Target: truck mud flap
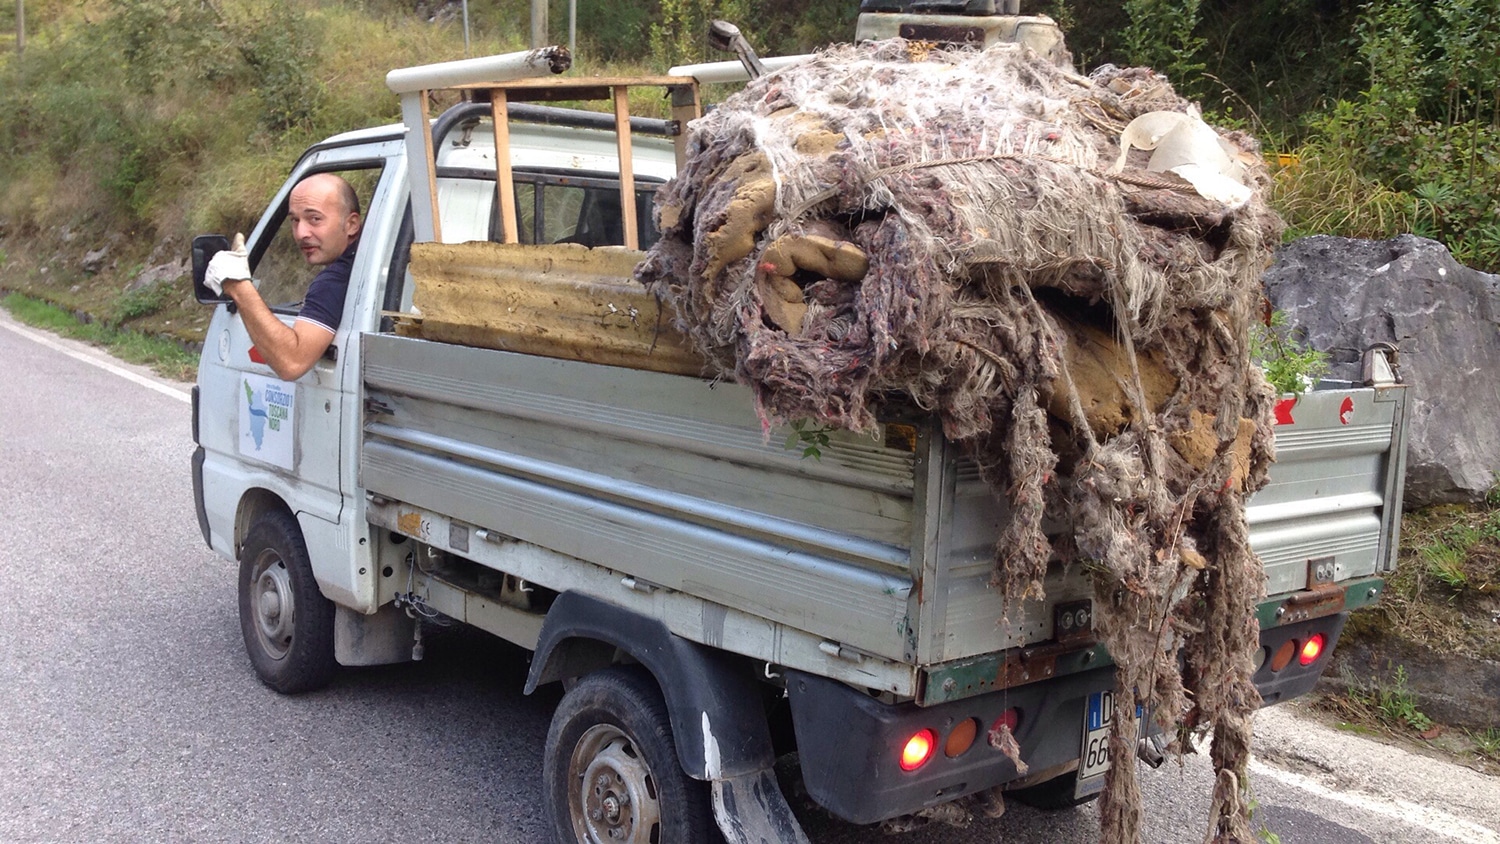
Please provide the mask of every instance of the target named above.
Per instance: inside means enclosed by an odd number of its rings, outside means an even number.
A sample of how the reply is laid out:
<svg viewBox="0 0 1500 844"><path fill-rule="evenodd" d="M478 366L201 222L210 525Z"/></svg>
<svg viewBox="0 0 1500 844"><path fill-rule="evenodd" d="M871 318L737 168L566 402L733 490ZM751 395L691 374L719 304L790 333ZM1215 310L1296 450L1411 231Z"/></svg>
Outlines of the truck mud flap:
<svg viewBox="0 0 1500 844"><path fill-rule="evenodd" d="M738 777L714 780L712 784L712 795L715 818L727 844L808 844L808 838L793 815L772 771L763 770Z"/></svg>
<svg viewBox="0 0 1500 844"><path fill-rule="evenodd" d="M201 533L206 545L212 548L210 527L206 510L204 491L204 466L206 459L206 450L200 445L194 451L191 464L194 501L197 518Z"/></svg>

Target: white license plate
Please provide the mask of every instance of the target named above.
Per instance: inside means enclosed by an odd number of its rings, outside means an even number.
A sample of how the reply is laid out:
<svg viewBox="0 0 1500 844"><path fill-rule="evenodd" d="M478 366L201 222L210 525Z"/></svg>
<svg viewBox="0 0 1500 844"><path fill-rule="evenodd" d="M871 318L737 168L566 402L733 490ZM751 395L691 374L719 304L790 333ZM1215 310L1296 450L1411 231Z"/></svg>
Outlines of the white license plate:
<svg viewBox="0 0 1500 844"><path fill-rule="evenodd" d="M1084 780L1102 776L1111 766L1109 746L1109 736L1114 715L1114 699L1112 691L1095 692L1088 697L1085 713L1082 745L1077 778L1081 786Z"/></svg>
<svg viewBox="0 0 1500 844"><path fill-rule="evenodd" d="M1112 765L1109 744L1109 738L1115 713L1113 691L1091 693L1086 702L1081 753L1076 779L1075 798L1082 798L1102 791L1104 784L1104 775ZM1144 707L1136 706L1137 725L1145 733Z"/></svg>

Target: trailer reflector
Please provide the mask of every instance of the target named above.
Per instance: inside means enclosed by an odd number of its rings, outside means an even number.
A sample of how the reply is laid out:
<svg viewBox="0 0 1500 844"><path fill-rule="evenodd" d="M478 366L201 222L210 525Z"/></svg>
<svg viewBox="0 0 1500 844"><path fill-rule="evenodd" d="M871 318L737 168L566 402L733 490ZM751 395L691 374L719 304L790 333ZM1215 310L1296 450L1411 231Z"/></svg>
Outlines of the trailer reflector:
<svg viewBox="0 0 1500 844"><path fill-rule="evenodd" d="M944 745L945 755L951 758L960 756L971 748L978 734L979 722L973 718L966 718L958 723L949 734Z"/></svg>
<svg viewBox="0 0 1500 844"><path fill-rule="evenodd" d="M1271 668L1273 672L1278 672L1284 669L1298 653L1298 645L1295 640L1289 639L1281 644L1277 649L1271 659Z"/></svg>

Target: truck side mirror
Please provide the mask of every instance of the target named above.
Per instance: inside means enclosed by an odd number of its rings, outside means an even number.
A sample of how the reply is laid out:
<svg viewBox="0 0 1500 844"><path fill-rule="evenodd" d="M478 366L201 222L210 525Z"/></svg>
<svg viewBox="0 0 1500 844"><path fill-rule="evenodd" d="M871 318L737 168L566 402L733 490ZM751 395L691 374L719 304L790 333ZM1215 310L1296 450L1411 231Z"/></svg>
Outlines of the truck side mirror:
<svg viewBox="0 0 1500 844"><path fill-rule="evenodd" d="M232 301L227 295L215 294L204 282L208 264L215 254L230 247L229 239L222 235L199 235L192 241L192 272L195 297L200 304L217 304Z"/></svg>

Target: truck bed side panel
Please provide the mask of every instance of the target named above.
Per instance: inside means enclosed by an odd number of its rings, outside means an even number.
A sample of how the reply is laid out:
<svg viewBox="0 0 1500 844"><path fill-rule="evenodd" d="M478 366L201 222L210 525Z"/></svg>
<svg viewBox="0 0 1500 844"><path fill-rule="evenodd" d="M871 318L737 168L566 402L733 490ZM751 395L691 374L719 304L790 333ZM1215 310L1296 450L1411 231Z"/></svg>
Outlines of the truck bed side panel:
<svg viewBox="0 0 1500 844"><path fill-rule="evenodd" d="M380 335L366 335L363 367L368 399L361 483L370 493L412 503L657 584L762 615L877 655L901 659L910 584L910 549L914 454L867 438L841 437L817 460L804 459L762 436L745 390L683 377Z"/></svg>

